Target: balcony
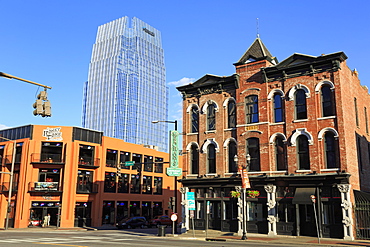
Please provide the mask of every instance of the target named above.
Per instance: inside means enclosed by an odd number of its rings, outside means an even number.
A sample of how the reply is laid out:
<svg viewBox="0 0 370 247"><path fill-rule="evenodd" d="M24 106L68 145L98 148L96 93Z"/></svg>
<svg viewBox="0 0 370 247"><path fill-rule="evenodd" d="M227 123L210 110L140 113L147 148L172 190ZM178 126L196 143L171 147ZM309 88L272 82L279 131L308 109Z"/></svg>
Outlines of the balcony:
<svg viewBox="0 0 370 247"><path fill-rule="evenodd" d="M10 187L10 183L8 182L3 182L0 186L0 192L4 193L5 192L9 192ZM18 184L15 182L13 182L12 190L12 194L13 193L17 192L18 188Z"/></svg>
<svg viewBox="0 0 370 247"><path fill-rule="evenodd" d="M62 157L62 154L58 154L42 153L41 154L37 153L33 153L31 156L31 163L39 163L46 164L44 163L57 164L64 164L64 161Z"/></svg>
<svg viewBox="0 0 370 247"><path fill-rule="evenodd" d="M100 165L100 159L96 158L97 159L94 159L90 157L84 157L80 156L79 158L78 165L80 167L87 168L91 168L95 169L99 167Z"/></svg>
<svg viewBox="0 0 370 247"><path fill-rule="evenodd" d="M78 183L76 189L77 187L76 192L79 194L87 194L98 193L98 184L90 183L82 184Z"/></svg>
<svg viewBox="0 0 370 247"><path fill-rule="evenodd" d="M32 192L62 192L59 182L30 182L29 185L29 191Z"/></svg>

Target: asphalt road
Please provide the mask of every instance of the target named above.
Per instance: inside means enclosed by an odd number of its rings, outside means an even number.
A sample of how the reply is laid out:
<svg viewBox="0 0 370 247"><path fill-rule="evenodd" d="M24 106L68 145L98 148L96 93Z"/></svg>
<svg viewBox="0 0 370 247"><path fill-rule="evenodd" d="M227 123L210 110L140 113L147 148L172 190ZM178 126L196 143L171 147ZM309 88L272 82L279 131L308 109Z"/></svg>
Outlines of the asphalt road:
<svg viewBox="0 0 370 247"><path fill-rule="evenodd" d="M216 247L227 246L285 246L284 243L274 244L262 241L248 241L244 242L240 241L205 241L205 239L193 239L189 236L185 238L180 236L176 237L157 237L157 229L134 229L130 230L110 230L88 231L31 231L0 231L0 247L16 247L54 247L58 246L61 247L65 246L72 247L97 247L128 246L163 247L168 246L201 247L214 246ZM291 246L302 246L300 245L288 245Z"/></svg>

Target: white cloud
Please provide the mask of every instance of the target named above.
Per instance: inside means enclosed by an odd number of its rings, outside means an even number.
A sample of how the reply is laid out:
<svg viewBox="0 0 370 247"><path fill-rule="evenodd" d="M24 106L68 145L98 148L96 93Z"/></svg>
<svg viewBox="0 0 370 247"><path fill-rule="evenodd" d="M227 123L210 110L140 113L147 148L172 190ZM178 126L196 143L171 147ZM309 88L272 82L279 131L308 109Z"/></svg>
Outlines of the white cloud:
<svg viewBox="0 0 370 247"><path fill-rule="evenodd" d="M8 126L1 124L0 125L0 130L3 129L10 128Z"/></svg>
<svg viewBox="0 0 370 247"><path fill-rule="evenodd" d="M192 83L196 80L193 78L189 78L185 77L177 81L169 82L168 85L180 86L190 84L188 83Z"/></svg>

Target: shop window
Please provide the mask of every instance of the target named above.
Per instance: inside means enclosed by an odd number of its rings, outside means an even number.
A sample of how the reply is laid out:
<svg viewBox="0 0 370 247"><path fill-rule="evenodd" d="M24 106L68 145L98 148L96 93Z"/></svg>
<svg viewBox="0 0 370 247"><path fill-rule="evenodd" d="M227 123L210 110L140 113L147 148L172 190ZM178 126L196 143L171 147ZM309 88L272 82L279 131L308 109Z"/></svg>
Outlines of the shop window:
<svg viewBox="0 0 370 247"><path fill-rule="evenodd" d="M130 215L131 217L136 216L140 216L141 209L140 206L140 201L131 201L129 205Z"/></svg>
<svg viewBox="0 0 370 247"><path fill-rule="evenodd" d="M121 169L130 169L130 167L129 166L125 166L125 162L128 161L132 161L130 160L131 158L131 154L130 152L120 151L120 165Z"/></svg>
<svg viewBox="0 0 370 247"><path fill-rule="evenodd" d="M228 145L228 163L229 169L228 169L230 173L237 172L238 168L236 162L235 163L234 158L237 153L236 147L236 143L234 141L230 141Z"/></svg>
<svg viewBox="0 0 370 247"><path fill-rule="evenodd" d="M153 202L153 217L161 215L163 215L163 213L162 202Z"/></svg>
<svg viewBox="0 0 370 247"><path fill-rule="evenodd" d="M125 218L129 217L128 209L129 203L128 205L128 201L119 201L116 203L117 213L117 222Z"/></svg>
<svg viewBox="0 0 370 247"><path fill-rule="evenodd" d="M83 165L94 166L94 146L84 145L80 145L79 154L79 165Z"/></svg>
<svg viewBox="0 0 370 247"><path fill-rule="evenodd" d="M129 174L121 174L120 178L119 176L118 179L118 191L116 192L121 193L128 193L129 191Z"/></svg>
<svg viewBox="0 0 370 247"><path fill-rule="evenodd" d="M260 122L259 121L258 102L258 96L256 95L250 95L245 98L245 104L246 122L247 124Z"/></svg>
<svg viewBox="0 0 370 247"><path fill-rule="evenodd" d="M77 187L77 193L91 193L93 189L93 172L91 171L82 170L78 170Z"/></svg>
<svg viewBox="0 0 370 247"><path fill-rule="evenodd" d="M248 138L246 142L247 146L247 150L249 155L250 155L250 160L249 171L260 171L260 154L259 139L257 138Z"/></svg>
<svg viewBox="0 0 370 247"><path fill-rule="evenodd" d="M274 117L274 122L276 123L285 121L283 119L283 104L282 95L278 93L276 93L273 98Z"/></svg>
<svg viewBox="0 0 370 247"><path fill-rule="evenodd" d="M39 182L35 183L35 190L40 190L57 191L59 190L60 172L60 170L58 169L46 169L43 168L39 169L39 176L38 181Z"/></svg>
<svg viewBox="0 0 370 247"><path fill-rule="evenodd" d="M157 173L163 173L163 158L157 157L155 157L154 172Z"/></svg>
<svg viewBox="0 0 370 247"><path fill-rule="evenodd" d="M105 172L104 188L104 192L115 193L116 191L116 173L114 172Z"/></svg>
<svg viewBox="0 0 370 247"><path fill-rule="evenodd" d="M295 213L295 204L289 203L284 203L278 202L277 213L277 218L278 222L286 222L284 223L291 222L295 222L296 218Z"/></svg>
<svg viewBox="0 0 370 247"><path fill-rule="evenodd" d="M102 223L105 224L114 224L115 220L115 205L114 201L103 201L103 206L102 219Z"/></svg>
<svg viewBox="0 0 370 247"><path fill-rule="evenodd" d="M142 193L145 194L152 194L152 176L143 176L143 184Z"/></svg>
<svg viewBox="0 0 370 247"><path fill-rule="evenodd" d="M153 194L162 195L162 185L163 187L162 181L162 177L154 177L154 183L153 190Z"/></svg>
<svg viewBox="0 0 370 247"><path fill-rule="evenodd" d="M332 91L329 85L323 85L321 89L321 97L322 109L322 113L323 117L332 116L334 115L334 111L333 98Z"/></svg>
<svg viewBox="0 0 370 247"><path fill-rule="evenodd" d="M112 167L116 168L117 166L117 150L115 150L107 149L106 156L106 167Z"/></svg>
<svg viewBox="0 0 370 247"><path fill-rule="evenodd" d="M199 150L197 145L196 144L192 144L191 147L190 160L191 158L191 169L190 173L193 174L198 174L199 172Z"/></svg>
<svg viewBox="0 0 370 247"><path fill-rule="evenodd" d="M214 103L212 103L208 105L207 110L207 131L211 131L216 129L216 107Z"/></svg>
<svg viewBox="0 0 370 247"><path fill-rule="evenodd" d="M211 143L211 144L208 145L207 150L207 173L211 174L216 173L216 152L215 145Z"/></svg>
<svg viewBox="0 0 370 247"><path fill-rule="evenodd" d="M229 100L228 103L227 107L228 111L228 128L235 128L236 126L236 105L234 100Z"/></svg>
<svg viewBox="0 0 370 247"><path fill-rule="evenodd" d="M338 168L337 156L336 152L337 146L335 138L333 133L331 132L326 132L324 138L325 146L325 151L326 167L330 169L331 168Z"/></svg>
<svg viewBox="0 0 370 247"><path fill-rule="evenodd" d="M82 227L91 226L91 202L76 202L75 207L75 227Z"/></svg>
<svg viewBox="0 0 370 247"><path fill-rule="evenodd" d="M268 213L267 207L265 203L253 202L249 202L248 200L247 205L248 209L247 220L248 221L264 221L267 217L267 211Z"/></svg>
<svg viewBox="0 0 370 247"><path fill-rule="evenodd" d="M141 179L140 175L136 175L132 174L131 177L130 193L132 193L139 194L141 191L140 184L141 186Z"/></svg>
<svg viewBox="0 0 370 247"><path fill-rule="evenodd" d="M305 135L304 135L299 135L297 138L297 150L298 168L300 170L309 170L310 168L309 146L308 139Z"/></svg>
<svg viewBox="0 0 370 247"><path fill-rule="evenodd" d="M133 153L132 155L132 159L134 162L134 166L132 166L132 170L134 170L141 169L142 165L142 155L140 154Z"/></svg>
<svg viewBox="0 0 370 247"><path fill-rule="evenodd" d="M144 155L144 171L148 172L152 172L153 170L153 156L150 156Z"/></svg>
<svg viewBox="0 0 370 247"><path fill-rule="evenodd" d="M302 89L298 89L295 93L295 119L299 120L302 119L307 119L307 111L306 98L306 94L304 90Z"/></svg>
<svg viewBox="0 0 370 247"><path fill-rule="evenodd" d="M279 136L277 136L275 140L275 160L276 168L278 171L282 171L287 169L286 163L285 160L285 145L283 139L283 137Z"/></svg>
<svg viewBox="0 0 370 247"><path fill-rule="evenodd" d="M199 129L199 111L198 106L196 106L194 105L191 109L191 120L190 118L191 126L191 133L198 133Z"/></svg>

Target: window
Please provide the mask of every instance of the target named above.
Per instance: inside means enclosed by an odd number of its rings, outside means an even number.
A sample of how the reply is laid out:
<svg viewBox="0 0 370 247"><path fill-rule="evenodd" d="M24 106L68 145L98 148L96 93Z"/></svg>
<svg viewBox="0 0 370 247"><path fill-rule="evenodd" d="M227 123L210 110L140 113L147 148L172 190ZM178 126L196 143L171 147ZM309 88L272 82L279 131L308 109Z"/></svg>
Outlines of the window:
<svg viewBox="0 0 370 247"><path fill-rule="evenodd" d="M93 188L92 189L93 179L93 172L91 171L82 170L78 170L77 187L77 193L91 193Z"/></svg>
<svg viewBox="0 0 370 247"><path fill-rule="evenodd" d="M364 118L365 116L365 121L366 133L369 134L368 122L367 109L368 108L364 107L364 116L365 114Z"/></svg>
<svg viewBox="0 0 370 247"><path fill-rule="evenodd" d="M197 106L193 106L191 109L191 133L197 133L199 130L199 110Z"/></svg>
<svg viewBox="0 0 370 247"><path fill-rule="evenodd" d="M157 173L163 173L163 163L160 162L163 162L163 158L155 157L154 172Z"/></svg>
<svg viewBox="0 0 370 247"><path fill-rule="evenodd" d="M308 138L304 135L299 135L297 138L297 151L298 169L301 170L309 170L310 168L309 146L308 142Z"/></svg>
<svg viewBox="0 0 370 247"><path fill-rule="evenodd" d="M245 103L246 109L245 107L246 115L246 122L247 124L251 123L255 123L259 122L258 109L258 96L256 95L252 95L245 98Z"/></svg>
<svg viewBox="0 0 370 247"><path fill-rule="evenodd" d="M228 105L228 128L235 128L236 126L236 105L234 100L229 100Z"/></svg>
<svg viewBox="0 0 370 247"><path fill-rule="evenodd" d="M336 148L336 143L334 135L332 132L327 132L324 137L325 145L325 151L326 167L329 168L336 168L338 167L337 163Z"/></svg>
<svg viewBox="0 0 370 247"><path fill-rule="evenodd" d="M284 139L280 136L277 136L275 140L275 159L276 169L279 171L285 170L287 169L285 159L285 146L283 140Z"/></svg>
<svg viewBox="0 0 370 247"><path fill-rule="evenodd" d="M84 145L80 145L79 156L79 165L85 165L94 166L94 146Z"/></svg>
<svg viewBox="0 0 370 247"><path fill-rule="evenodd" d="M115 167L113 168L117 167L117 150L115 150L107 149L106 156L106 166L109 167Z"/></svg>
<svg viewBox="0 0 370 247"><path fill-rule="evenodd" d="M358 99L354 98L355 113L356 119L356 126L359 127L359 122L358 113L357 100Z"/></svg>
<svg viewBox="0 0 370 247"><path fill-rule="evenodd" d="M209 144L207 148L208 162L208 169L207 173L216 173L216 152L215 145L213 144Z"/></svg>
<svg viewBox="0 0 370 247"><path fill-rule="evenodd" d="M190 173L193 174L198 174L199 172L199 151L197 145L193 144L191 147L190 160L191 158L191 169Z"/></svg>
<svg viewBox="0 0 370 247"><path fill-rule="evenodd" d="M119 176L118 179L118 193L128 193L129 191L129 174L121 174L120 178Z"/></svg>
<svg viewBox="0 0 370 247"><path fill-rule="evenodd" d="M131 161L130 160L131 153L130 152L120 151L120 165L121 169L130 169L130 167L129 166L125 166L125 162L127 161Z"/></svg>
<svg viewBox="0 0 370 247"><path fill-rule="evenodd" d="M306 99L306 95L304 90L302 89L298 89L295 93L295 116L297 120L302 119L307 119L307 112Z"/></svg>
<svg viewBox="0 0 370 247"><path fill-rule="evenodd" d="M130 193L137 193L137 194L141 192L140 188L141 180L140 175L138 175L132 174L131 177L131 188Z"/></svg>
<svg viewBox="0 0 370 247"><path fill-rule="evenodd" d="M40 162L48 162L52 163L57 162L62 162L62 157L63 143L59 142L42 142Z"/></svg>
<svg viewBox="0 0 370 247"><path fill-rule="evenodd" d="M236 143L234 141L230 141L228 145L228 169L230 173L235 172L238 170L236 162L235 163L234 158L237 153L236 147Z"/></svg>
<svg viewBox="0 0 370 247"><path fill-rule="evenodd" d="M247 140L247 151L251 158L249 166L249 171L260 171L260 160L259 143L259 139L257 138L250 138L248 139Z"/></svg>
<svg viewBox="0 0 370 247"><path fill-rule="evenodd" d="M142 166L141 162L142 162L141 154L137 154L133 153L132 156L132 161L134 161L134 165L132 166L132 170L139 170L137 169L141 170Z"/></svg>
<svg viewBox="0 0 370 247"><path fill-rule="evenodd" d="M329 85L324 85L321 90L322 111L323 117L332 116L334 115L332 99L332 91Z"/></svg>
<svg viewBox="0 0 370 247"><path fill-rule="evenodd" d="M116 193L116 173L114 172L105 172L104 188L104 192Z"/></svg>
<svg viewBox="0 0 370 247"><path fill-rule="evenodd" d="M153 156L150 156L144 155L144 171L148 172L152 172L153 170Z"/></svg>
<svg viewBox="0 0 370 247"><path fill-rule="evenodd" d="M145 194L152 194L152 176L143 176L143 182L142 193Z"/></svg>
<svg viewBox="0 0 370 247"><path fill-rule="evenodd" d="M273 98L274 116L274 121L275 123L279 122L283 122L283 109L282 105L283 101L282 100L282 96L279 94L275 94Z"/></svg>
<svg viewBox="0 0 370 247"><path fill-rule="evenodd" d="M161 196L162 192L162 177L154 177L154 182L153 193L156 194L160 194Z"/></svg>
<svg viewBox="0 0 370 247"><path fill-rule="evenodd" d="M216 107L214 103L212 103L208 105L207 110L207 130L210 131L215 130L216 128L216 120L215 115L216 111Z"/></svg>

